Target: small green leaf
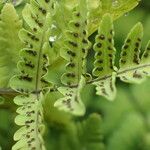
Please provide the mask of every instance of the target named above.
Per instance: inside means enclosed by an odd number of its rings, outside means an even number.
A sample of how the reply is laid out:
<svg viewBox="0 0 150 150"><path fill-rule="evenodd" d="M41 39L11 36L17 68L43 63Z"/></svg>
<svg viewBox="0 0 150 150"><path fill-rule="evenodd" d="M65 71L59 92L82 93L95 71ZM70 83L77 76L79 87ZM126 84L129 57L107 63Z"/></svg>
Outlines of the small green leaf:
<svg viewBox="0 0 150 150"><path fill-rule="evenodd" d="M68 61L66 65L66 73L63 74L62 79L62 83L69 86L77 86L80 81L81 77L81 75L86 73L86 59L89 47L90 43L89 45L87 30L87 15L86 0L83 1L82 0L78 6L77 6L75 11L73 11L73 19L69 22L69 26L67 31L66 32L66 41L64 42L64 46L61 51L61 56L67 60Z"/></svg>
<svg viewBox="0 0 150 150"><path fill-rule="evenodd" d="M22 47L22 44L18 36L18 33L22 26L22 22L19 18L17 14L15 9L14 9L13 5L9 4L5 4L2 10L0 17L0 53L2 54L0 57L0 87L10 87L9 82L10 78L17 73L18 73L17 68L16 66L19 59L19 51Z"/></svg>
<svg viewBox="0 0 150 150"><path fill-rule="evenodd" d="M49 64L49 58L53 56L48 55L50 50L51 52L51 49L49 43L49 37L51 22L51 9L48 7L52 5L49 1L47 4L44 0L39 1L38 4L35 0L31 0L31 4L27 4L24 9L23 12L23 18L30 28L30 30L22 29L19 33L20 38L25 45L25 48L21 50L20 54L21 58L21 59L18 63L18 67L20 74L15 76L11 79L11 87L18 92L23 93L32 93L36 91L37 93L46 88L51 86L51 84L47 81L44 78L47 73L48 69L47 68Z"/></svg>
<svg viewBox="0 0 150 150"><path fill-rule="evenodd" d="M94 46L95 54L95 59L94 66L93 75L96 76L98 81L96 81L92 84L96 85L97 94L100 95L105 96L107 99L112 100L115 98L116 92L115 84L116 72L115 74L116 67L114 66L115 52L114 43L113 36L114 38L114 33L113 22L110 14L105 14L107 15L104 15L100 25L99 27L98 34L96 37L96 42Z"/></svg>
<svg viewBox="0 0 150 150"><path fill-rule="evenodd" d="M143 36L143 27L141 23L137 23L132 29L128 35L122 48L120 64L120 68L124 69L128 67L132 67L133 65L133 67L138 65L140 60L139 56L140 52L141 44L141 40Z"/></svg>
<svg viewBox="0 0 150 150"><path fill-rule="evenodd" d="M112 76L105 79L105 77L103 80L95 82L92 84L96 85L96 94L99 95L103 96L107 99L111 101L115 99L116 95L116 88L115 84L116 80L116 73L114 72Z"/></svg>
<svg viewBox="0 0 150 150"><path fill-rule="evenodd" d="M141 45L141 40L143 36L143 27L141 23L137 23L131 30L127 37L123 46L122 49L120 63L119 76L121 80L125 82L136 83L140 83L145 79L144 74L140 71L139 66L141 66L142 65L140 61L140 57L139 57Z"/></svg>
<svg viewBox="0 0 150 150"><path fill-rule="evenodd" d="M54 105L56 107L58 107L58 109L63 110L67 112L69 112L75 115L80 115L78 116L84 115L85 111L85 107L81 99L81 93L83 86L84 88L85 83L85 79L86 78L82 77L80 82L78 86L79 87L72 88L66 87L62 87L58 88L59 92L63 94L64 96L64 97L57 100Z"/></svg>
<svg viewBox="0 0 150 150"><path fill-rule="evenodd" d="M101 116L95 113L92 114L85 120L77 124L78 130L78 134L80 143L80 147L81 149L94 150L102 150L106 149L104 147L103 141L102 128L101 129L102 121Z"/></svg>

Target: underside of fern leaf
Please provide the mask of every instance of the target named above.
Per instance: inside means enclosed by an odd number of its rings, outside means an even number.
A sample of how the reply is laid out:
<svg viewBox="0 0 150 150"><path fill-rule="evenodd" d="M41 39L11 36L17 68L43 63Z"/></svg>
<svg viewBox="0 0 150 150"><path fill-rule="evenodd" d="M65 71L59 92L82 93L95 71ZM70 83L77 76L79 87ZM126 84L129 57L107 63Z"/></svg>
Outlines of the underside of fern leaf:
<svg viewBox="0 0 150 150"><path fill-rule="evenodd" d="M85 81L88 83L93 83L96 87L96 93L104 97L109 100L114 100L116 95L116 88L115 84L116 80L116 77L120 77L121 81L132 83L139 83L145 79L145 76L149 76L149 66L150 61L149 60L150 44L148 43L145 51L140 60L140 49L141 41L143 33L143 28L141 23L136 24L133 28L128 35L122 50L120 62L120 69L117 69L114 63L115 61L115 54L116 50L114 46L114 30L112 16L109 14L105 14L102 18L95 41L93 48L95 52L95 57L93 73L95 77L92 81ZM62 56L69 62L66 66L66 72L62 77L62 82L68 87L62 87L58 89L65 97L60 99L56 101L55 106L62 110L69 111L74 114L79 115L82 114L78 112L85 112L84 107L79 102L77 106L77 103L75 93L77 94L77 91L81 91L81 87L83 88L80 83L81 76L87 77L88 75L84 67L86 62L85 59L87 54L88 44L89 42L84 42L86 37L80 39L80 34L86 31L78 29L84 26L78 21L76 22L72 21L70 31L67 31L67 39L65 46L61 52ZM74 13L79 15L75 17L78 17L82 14L78 12ZM87 46L82 44L87 43ZM85 51L87 53L83 55ZM82 107L83 111L80 111ZM84 29L87 27L85 25ZM81 99L78 101L81 102Z"/></svg>
<svg viewBox="0 0 150 150"><path fill-rule="evenodd" d="M150 72L149 73L150 63L150 41L147 45L145 51L140 59L141 40L143 35L143 27L141 23L137 23L132 29L128 35L122 48L122 50L120 62L120 68L118 72L118 75L122 81L132 83L140 83L144 80L146 76L149 76Z"/></svg>
<svg viewBox="0 0 150 150"><path fill-rule="evenodd" d="M23 11L23 17L29 28L21 30L19 34L20 38L24 44L27 46L20 51L20 56L21 58L18 64L18 69L20 72L20 74L15 76L11 79L11 87L18 92L20 92L22 95L15 98L16 104L21 103L22 107L18 108L17 112L20 114L16 118L16 123L19 125L24 126L16 132L15 136L15 140L19 142L14 145L13 150L20 149L24 149L31 150L29 149L41 150L45 150L40 130L42 122L43 115L42 106L43 93L45 93L49 88L51 84L44 79L44 77L47 72L47 67L49 63L48 59L49 59L48 51L52 50L51 49L49 43L49 38L51 22L51 12L52 10L50 1L41 0L37 2L36 0L31 0L29 5L27 4Z"/></svg>
<svg viewBox="0 0 150 150"><path fill-rule="evenodd" d="M14 95L15 94L14 102L18 107L16 111L17 115L14 122L20 127L14 134L15 143L11 150L45 150L45 144L43 139L43 135L45 130L44 117L49 121L55 124L51 126L60 125L61 133L56 137L61 141L53 140L53 136L56 132L53 133L49 136L51 141L51 149L64 149L62 150L75 149L102 150L106 148L103 144L103 137L101 131L101 119L99 115L95 114L91 115L86 121L81 121L73 120L71 115L65 113L60 115L61 111L55 114L55 108L52 107L53 105L59 109L70 113L74 115L81 116L85 114L84 98L89 96L93 90L92 86L87 91L83 91L86 85L94 85L96 88L96 94L102 96L111 101L115 99L116 93L116 78L119 77L123 82L132 83L140 83L150 75L150 40L142 54L141 52L141 44L143 33L143 27L141 23L137 23L131 30L127 36L123 45L119 62L115 64L115 56L116 50L114 44L114 32L113 21L136 6L140 0L48 0L6 0L0 2L0 85L0 106L5 108L11 108L5 106L6 100L1 96L5 95L5 91ZM127 128L124 125L116 135L114 134L112 141L106 141L106 143L116 143L117 138L126 136L126 132L121 131ZM144 110L137 105L137 111L141 112L142 116L145 120L147 127L147 120L145 117ZM56 81L53 89L51 81L51 77L56 75ZM0 127L0 131L4 132L0 136L0 150L2 149L1 139L5 133ZM90 105L90 112L94 110L100 106ZM92 48L89 40L93 41L93 37L97 34ZM92 73L87 73L86 66ZM130 98L136 94L132 91ZM3 113L0 117L7 119ZM23 21L19 19L16 10ZM50 102L44 102L46 97ZM92 55L94 50L94 62L91 53ZM5 120L2 127L6 125ZM101 103L105 110L105 105ZM126 121L128 123L132 117ZM144 126L144 122L139 122ZM124 133L119 136L119 132ZM88 52L90 48L92 53ZM88 106L91 104L87 101ZM51 70L55 67L55 71ZM90 67L93 65L92 70ZM46 112L50 109L50 112ZM75 148L73 145L75 142Z"/></svg>
<svg viewBox="0 0 150 150"><path fill-rule="evenodd" d="M66 67L66 73L63 74L62 79L62 83L68 87L62 87L58 89L63 95L67 95L65 97L58 100L55 104L55 106L66 111L70 111L72 113L77 115L81 115L84 114L84 108L82 102L80 98L80 92L84 84L84 76L88 76L86 73L86 57L88 52L89 46L88 36L87 31L87 15L86 0L82 0L84 1L80 1L79 5L76 7L72 17L73 17L72 22L71 20L69 24L69 28L66 32L66 41L64 42L64 46L61 52L62 57L63 57L68 61Z"/></svg>
<svg viewBox="0 0 150 150"><path fill-rule="evenodd" d="M97 77L96 80L101 79L102 80L96 81L92 84L96 85L97 94L105 97L110 100L112 100L115 98L116 92L115 84L116 76L114 62L115 52L114 43L113 39L114 33L113 25L111 16L109 14L105 14L103 18L99 27L98 34L96 37L96 41L94 46L95 54L95 59L94 66L93 75Z"/></svg>
<svg viewBox="0 0 150 150"><path fill-rule="evenodd" d="M140 52L142 36L143 36L143 27L141 23L137 23L131 30L128 35L122 48L121 56L120 61L120 69L118 69L114 66L115 52L113 37L113 28L110 14L106 14L102 19L99 29L98 34L96 37L96 42L94 46L95 54L95 59L94 66L93 75L97 77L97 78L93 80L93 84L96 85L97 94L105 97L110 100L114 100L116 93L116 86L115 88L116 77L120 77L121 80L125 82L132 83L141 83L145 78L145 77L150 75L149 71L150 65L150 40L148 43L142 56L140 58Z"/></svg>
<svg viewBox="0 0 150 150"><path fill-rule="evenodd" d="M44 143L42 138L42 134L44 129L44 125L41 123L43 122L42 117L43 119L42 112L43 114L42 105L42 100L43 98L42 93L39 97L39 99L37 99L37 96L33 94L31 94L27 96L24 95L18 96L14 99L15 104L19 105L20 106L17 110L17 114L18 112L19 114L15 119L15 123L22 127L15 133L14 138L15 141L19 141L13 146L12 150L20 149L25 150L25 149L27 150L31 149L44 150ZM38 124L38 128L37 126Z"/></svg>
<svg viewBox="0 0 150 150"><path fill-rule="evenodd" d="M58 91L64 95L64 97L57 100L54 105L56 108L57 106L59 110L65 110L66 112L70 112L74 115L83 115L85 112L85 107L81 99L81 93L83 86L84 88L85 83L85 79L83 76L82 79L81 79L79 84L78 87L71 88L67 87L62 87L58 88Z"/></svg>

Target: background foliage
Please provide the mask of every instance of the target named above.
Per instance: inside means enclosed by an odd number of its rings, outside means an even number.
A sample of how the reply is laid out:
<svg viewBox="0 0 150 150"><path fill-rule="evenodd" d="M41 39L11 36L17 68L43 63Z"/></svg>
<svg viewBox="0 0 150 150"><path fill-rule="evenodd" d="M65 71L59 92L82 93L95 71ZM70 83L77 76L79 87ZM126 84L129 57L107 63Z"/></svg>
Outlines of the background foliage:
<svg viewBox="0 0 150 150"><path fill-rule="evenodd" d="M150 80L150 78L140 85L132 85L123 83L117 80L117 87L118 91L117 96L114 102L110 102L103 98L95 95L95 89L91 86L87 86L82 93L84 97L84 102L87 108L85 116L81 117L74 117L67 113L60 111L53 107L55 101L60 97L59 93L55 92L47 96L47 98L44 104L44 115L46 127L46 131L44 137L47 149L50 150L57 150L55 149L64 150L82 150L84 149L91 150L149 150L150 148ZM144 37L142 46L146 45L149 38L150 15L149 11L150 7L150 2L147 0L143 0L138 7L133 10L127 14L123 15L122 17L115 21L115 29L116 33L115 37L117 53L118 58L124 38L134 24L140 21L143 23L144 29ZM16 107L12 100L11 96L5 98L5 102L3 102L3 98L0 99L0 103L4 103L0 107L0 146L5 150L9 150L14 143L13 138L14 133L18 127L14 123L14 119L16 115L15 111ZM55 67L60 65L60 61L64 62L59 58L56 64L52 66L53 72L52 77L56 82L59 77L59 73L55 76L56 72ZM21 10L24 5L25 1L19 5L16 5L17 11L21 17ZM92 41L94 34L89 37ZM23 45L16 45L20 48ZM60 66L60 73L62 70ZM91 66L88 67L89 71Z"/></svg>

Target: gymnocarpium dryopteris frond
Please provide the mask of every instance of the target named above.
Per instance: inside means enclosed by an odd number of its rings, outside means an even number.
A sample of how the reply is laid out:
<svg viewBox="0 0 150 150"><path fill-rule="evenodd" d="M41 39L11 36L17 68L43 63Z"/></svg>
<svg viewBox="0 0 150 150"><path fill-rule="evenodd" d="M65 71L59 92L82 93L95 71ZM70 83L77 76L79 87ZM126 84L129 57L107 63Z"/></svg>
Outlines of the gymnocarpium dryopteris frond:
<svg viewBox="0 0 150 150"><path fill-rule="evenodd" d="M30 4L26 5L23 11L23 17L27 25L26 29L21 29L19 35L22 41L27 46L20 51L20 55L21 59L18 64L18 69L20 72L20 74L15 76L11 79L11 87L18 92L22 94L14 98L14 102L20 106L17 110L18 115L15 120L16 124L23 126L15 133L14 137L15 141L19 141L11 148L14 150L20 149L24 149L33 150L31 149L40 150L45 150L44 143L42 137L42 133L44 128L43 125L43 119L42 102L46 93L49 89L50 85L44 78L47 72L47 67L49 63L48 59L49 59L48 51L52 50L51 49L49 43L49 38L51 23L51 17L53 9L52 8L52 1L47 0L41 0L37 2L36 0L30 0Z"/></svg>
<svg viewBox="0 0 150 150"><path fill-rule="evenodd" d="M87 27L87 19L88 13L86 5L86 0L82 0L84 1L79 1L79 5L77 6L73 12L72 21L70 21L68 29L66 32L66 41L64 42L64 46L61 52L62 57L64 57L67 61L66 67L66 71L67 72L62 75L62 83L68 87L61 87L57 89L65 96L64 98L60 98L55 104L55 106L66 111L72 112L73 114L78 115L84 114L84 106L81 100L80 92L85 84L86 78L90 75L86 74L86 58L90 44L88 40Z"/></svg>
<svg viewBox="0 0 150 150"><path fill-rule="evenodd" d="M9 83L9 79L18 72L16 68L16 65L19 59L19 51L22 47L22 44L19 39L18 34L19 31L22 27L22 22L19 18L12 4L6 4L3 8L0 17L0 53L2 54L0 57L0 87L10 87Z"/></svg>
<svg viewBox="0 0 150 150"><path fill-rule="evenodd" d="M120 61L120 66L119 70L114 64L115 58L115 51L113 36L114 38L114 31L112 18L110 14L105 14L102 19L100 24L93 48L95 52L95 57L93 75L96 77L91 80L86 80L86 83L82 84L78 81L77 83L76 73L70 71L75 70L79 70L77 64L82 65L83 60L79 62L78 55L81 50L77 48L83 43L77 40L77 44L75 39L71 42L71 36L75 35L74 28L71 28L73 32L69 32L74 34L70 35L68 43L64 43L65 46L71 45L73 47L68 47L65 49L66 59L71 62L67 64L67 72L65 75L66 78L62 78L62 82L69 81L66 84L67 87L62 87L58 90L66 97L60 99L56 101L55 106L66 111L70 111L72 113L76 115L82 115L84 107L81 107L81 100L79 96L79 91L81 92L79 87L83 87L87 84L92 84L96 85L97 94L103 96L109 100L114 100L116 93L116 88L115 84L116 80L116 77L120 77L121 81L132 83L138 83L142 81L147 76L149 76L150 60L150 41L148 44L140 60L140 52L139 54L141 40L143 33L143 28L141 23L137 23L130 32L125 41L122 51ZM80 72L80 76L85 77L85 72ZM75 53L71 50L75 49Z"/></svg>

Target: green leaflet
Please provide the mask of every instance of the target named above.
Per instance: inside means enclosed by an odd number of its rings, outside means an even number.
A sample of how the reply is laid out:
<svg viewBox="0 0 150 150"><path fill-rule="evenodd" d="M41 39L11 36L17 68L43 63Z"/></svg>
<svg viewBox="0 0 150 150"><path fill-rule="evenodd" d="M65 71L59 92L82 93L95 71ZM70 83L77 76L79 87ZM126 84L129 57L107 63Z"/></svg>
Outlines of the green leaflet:
<svg viewBox="0 0 150 150"><path fill-rule="evenodd" d="M102 132L101 123L102 123L101 116L100 116L97 114L92 114L87 118L88 119L78 124L78 134L79 138L80 146L81 149L94 150L102 150L106 149L104 148Z"/></svg>
<svg viewBox="0 0 150 150"><path fill-rule="evenodd" d="M0 53L4 55L1 55L0 58L0 87L9 87L9 79L18 72L16 66L17 63L19 59L19 54L18 56L19 51L22 47L21 41L19 40L18 33L22 26L22 22L19 18L12 4L6 4L3 8L0 17Z"/></svg>
<svg viewBox="0 0 150 150"><path fill-rule="evenodd" d="M99 95L103 96L107 99L110 100L114 100L116 96L116 88L115 84L116 80L116 73L113 73L111 77L107 78L104 78L103 80L96 82L92 83L95 85L96 85L96 94Z"/></svg>
<svg viewBox="0 0 150 150"><path fill-rule="evenodd" d="M140 56L141 41L143 34L143 27L141 23L137 23L132 29L126 38L124 46L122 48L121 58L120 61L120 68L118 72L118 75L122 81L126 82L135 83L140 83L144 80L146 75L149 75L150 60L149 57L149 44L148 44L144 53L143 54L141 60L139 54Z"/></svg>
<svg viewBox="0 0 150 150"><path fill-rule="evenodd" d="M47 73L48 59L50 49L49 42L49 36L51 21L51 16L50 12L51 10L50 6L52 6L48 3L47 5L44 0L40 0L38 4L35 0L31 0L31 4L27 4L24 10L23 11L23 15L24 19L30 28L31 30L22 29L20 32L20 38L26 45L26 46L20 53L21 58L22 58L18 64L18 69L20 70L20 74L18 77L18 75L12 78L11 81L11 87L17 91L19 92L28 93L34 92L39 92L45 87L46 87L50 86L48 82L44 79L45 74Z"/></svg>
<svg viewBox="0 0 150 150"><path fill-rule="evenodd" d="M43 133L44 127L42 123L43 122L43 118L42 113L43 113L42 106L42 102L43 96L41 93L38 100L37 97L37 96L33 94L31 94L27 96L23 96L23 95L15 97L14 101L15 103L16 104L20 106L17 110L18 115L19 114L15 119L15 123L20 126L22 126L14 135L14 140L18 142L12 147L12 150L22 149L23 150L35 149L38 150L45 150L44 145L44 143L41 134Z"/></svg>
<svg viewBox="0 0 150 150"><path fill-rule="evenodd" d="M73 13L73 19L69 24L69 28L67 32L66 33L66 41L64 42L64 46L62 50L61 51L61 56L65 58L68 62L66 66L66 72L62 77L62 83L69 86L76 86L80 82L81 76L83 73L84 75L86 71L85 68L85 60L88 52L89 44L87 32L87 22L86 17L87 19L86 3L85 5L86 0L81 2Z"/></svg>
<svg viewBox="0 0 150 150"><path fill-rule="evenodd" d="M80 116L85 114L85 107L81 99L81 91L85 84L85 79L86 78L82 77L78 86L79 87L72 88L66 87L62 87L58 88L58 91L64 95L64 97L57 100L54 105L56 107L58 107L58 109L63 110L67 112L70 112L75 115L80 115Z"/></svg>
<svg viewBox="0 0 150 150"><path fill-rule="evenodd" d="M66 33L66 40L65 40L63 49L61 51L61 56L65 58L68 61L66 65L66 71L67 72L62 75L62 83L68 86L67 88L63 87L58 89L65 97L61 99L58 100L55 104L55 106L66 111L69 111L74 114L79 115L83 115L85 111L85 110L80 98L80 92L85 83L84 78L83 76L87 77L89 75L87 74L86 73L86 57L88 52L89 46L88 36L87 31L87 11L86 0L82 1L81 0L73 13L73 17L72 21L69 22L69 28Z"/></svg>
<svg viewBox="0 0 150 150"><path fill-rule="evenodd" d="M52 6L52 2L43 0L38 1L34 0L30 0L30 4L27 4L23 11L23 17L29 28L25 29L21 29L19 34L20 38L26 47L21 50L20 55L21 58L18 64L18 69L21 74L14 76L11 80L11 87L18 92L20 92L22 95L15 98L14 102L18 105L22 105L22 107L18 108L17 111L19 114L15 120L16 124L23 126L15 134L14 139L19 142L14 145L13 150L21 149L26 150L24 149L31 150L33 149L38 150L45 150L41 133L43 129L43 124L42 126L43 119L42 102L43 98L42 94L48 91L51 85L51 84L44 79L47 72L47 68L49 64L49 59L50 55L49 51L51 50L49 43L50 30L51 24Z"/></svg>
<svg viewBox="0 0 150 150"><path fill-rule="evenodd" d="M99 81L94 82L93 84L97 86L96 90L98 95L102 95L106 97L107 99L112 100L114 99L116 94L115 81L116 76L114 63L115 53L114 42L113 38L114 36L114 32L113 23L110 15L109 14L105 14L103 18L100 25L98 32L98 34L96 37L96 42L94 46L95 54L95 59L94 66L93 75L96 76ZM102 80L99 80L100 79Z"/></svg>

